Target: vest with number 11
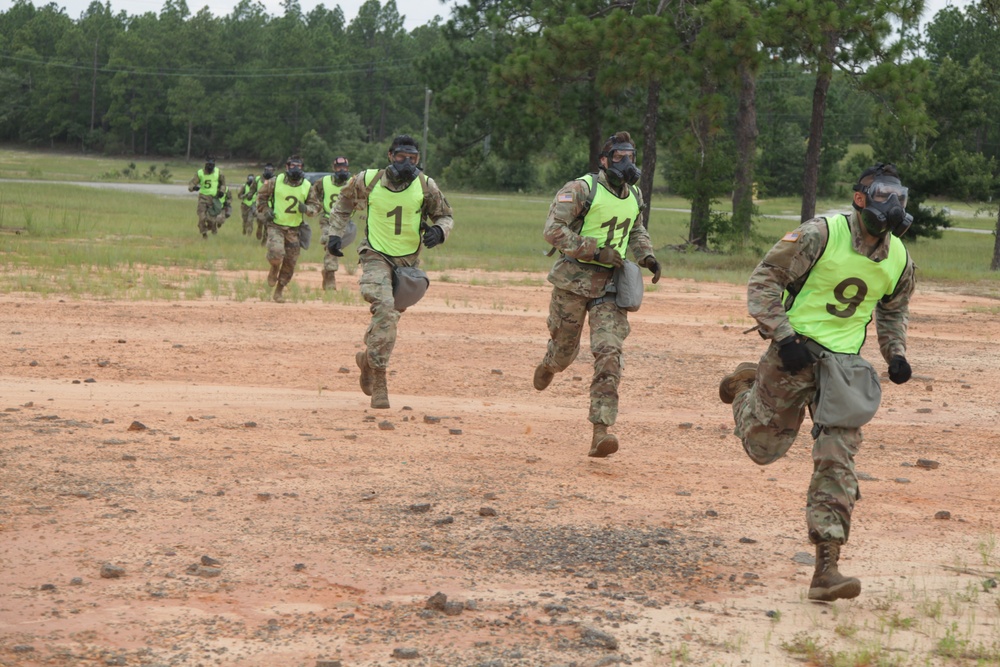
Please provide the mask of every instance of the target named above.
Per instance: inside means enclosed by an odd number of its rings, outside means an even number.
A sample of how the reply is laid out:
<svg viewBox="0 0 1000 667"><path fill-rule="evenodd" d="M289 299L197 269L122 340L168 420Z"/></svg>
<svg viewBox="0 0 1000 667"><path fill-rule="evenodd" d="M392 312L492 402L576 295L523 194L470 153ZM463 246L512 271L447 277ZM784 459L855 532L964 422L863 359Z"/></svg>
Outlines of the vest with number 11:
<svg viewBox="0 0 1000 667"><path fill-rule="evenodd" d="M617 250L624 257L632 227L638 217L640 209L637 197L631 188L627 189L628 195L623 199L618 197L595 179L591 173L578 179L587 182L591 188L598 188L585 219L579 235L596 239L598 248L609 247ZM580 259L581 262L610 268L612 265L589 260Z"/></svg>
<svg viewBox="0 0 1000 667"><path fill-rule="evenodd" d="M299 204L306 201L310 187L310 182L304 178L298 186L286 185L286 174L282 173L276 177L273 199L274 223L281 226L290 227L297 227L303 222L303 216L298 209Z"/></svg>
<svg viewBox="0 0 1000 667"><path fill-rule="evenodd" d="M842 214L827 219L828 239L823 253L813 266L787 314L790 324L796 332L812 339L833 352L845 354L858 354L865 341L867 329L877 302L886 295L892 294L907 265L907 252L900 239L890 234L884 238L890 244L888 256L879 263L854 250L848 219ZM786 290L785 299L790 296Z"/></svg>
<svg viewBox="0 0 1000 667"><path fill-rule="evenodd" d="M404 191L394 192L383 186L380 179L371 185L380 170L368 169L364 176L366 187L372 188L368 197L367 224L367 239L372 248L388 256L399 257L413 254L419 249L421 240L420 233L421 210L424 199L422 186L417 179L410 183Z"/></svg>

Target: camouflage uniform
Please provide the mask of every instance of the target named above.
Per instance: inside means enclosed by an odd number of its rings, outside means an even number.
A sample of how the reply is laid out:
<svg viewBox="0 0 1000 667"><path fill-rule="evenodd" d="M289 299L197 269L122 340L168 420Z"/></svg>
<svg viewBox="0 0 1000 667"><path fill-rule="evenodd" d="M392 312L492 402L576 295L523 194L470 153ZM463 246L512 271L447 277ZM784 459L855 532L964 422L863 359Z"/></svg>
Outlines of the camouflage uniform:
<svg viewBox="0 0 1000 667"><path fill-rule="evenodd" d="M250 235L253 231L255 215L254 207L246 205L243 201L257 195L258 181L256 178L253 184L244 183L240 189L238 194L241 204L241 215L243 235Z"/></svg>
<svg viewBox="0 0 1000 667"><path fill-rule="evenodd" d="M590 347L595 360L590 392L589 420L594 424L614 425L618 409L618 389L623 368L623 344L630 332L626 311L617 307L612 298L587 308L591 301L604 296L613 273L612 269L593 264L582 264L574 259L592 259L598 249L598 239L579 235L580 224L578 220L590 195L590 188L585 181L575 180L566 184L557 194L550 208L543 233L545 240L561 253L547 278L554 286L547 320L550 336L542 366L552 372L562 372L577 358L585 318L589 311L590 325ZM637 220L631 230L627 247L639 261L654 253L647 229ZM616 191L608 183L602 170L594 187L602 184L620 197L627 193L627 185ZM643 202L639 193L640 211Z"/></svg>
<svg viewBox="0 0 1000 667"><path fill-rule="evenodd" d="M206 214L206 219L213 233L220 229L231 214L231 190L226 186L221 186L217 191L217 197L210 198L211 204ZM225 198L218 196L221 193L225 193Z"/></svg>
<svg viewBox="0 0 1000 667"><path fill-rule="evenodd" d="M733 404L735 431L749 457L760 465L770 464L785 455L793 443L804 420L806 407L814 400L817 388L813 366L793 374L782 371L777 342L796 334L787 317L782 296L787 286L800 287L826 248L829 229L821 217L806 222L775 245L767 254L750 277L748 287L748 311L759 322L761 334L772 341L760 360L753 385L736 394ZM851 513L859 492L853 461L862 441L861 428L813 427L814 471L807 495L807 523L810 542L814 544L830 542L843 545L849 538ZM887 362L895 355L905 356L909 301L915 285L913 261L908 259L893 293L878 301L875 310L876 327L881 354ZM888 255L888 239L881 239L873 246L867 244L859 214L853 211L848 217L854 251L875 261L884 260Z"/></svg>
<svg viewBox="0 0 1000 667"><path fill-rule="evenodd" d="M326 250L327 241L330 235L332 209L329 213L324 210L323 202L325 201L324 184L324 179L320 178L312 185L307 202L323 213L320 216L320 228L321 232L320 243L324 249L323 270L324 275L335 272L339 269L339 258Z"/></svg>
<svg viewBox="0 0 1000 667"><path fill-rule="evenodd" d="M213 196L199 194L197 209L199 231L203 236L210 232L214 234L217 232L217 226L210 219L209 211L213 203ZM188 187L189 191L197 191L201 186L201 181L197 173L189 182ZM214 173L217 174L218 187L225 187L225 177L217 165Z"/></svg>
<svg viewBox="0 0 1000 667"><path fill-rule="evenodd" d="M392 287L392 273L389 262L396 266L418 266L420 250L412 254L399 257L384 256L374 251L368 242L366 227L364 237L359 241L358 249L362 273L359 283L362 297L369 303L372 318L363 338L366 348L367 362L371 369L385 371L397 336L397 324L401 313L395 309ZM353 176L343 188L330 216L330 225L326 235L343 237L353 212L357 210L366 213L369 191L364 182L366 171L362 170ZM452 208L432 178L426 178L426 192L421 210L432 224L441 228L446 241L453 227ZM384 173L381 177L382 186L396 193L404 189L406 185L395 185ZM393 224L385 220L370 220L366 224ZM416 179L410 187L421 187Z"/></svg>
<svg viewBox="0 0 1000 667"><path fill-rule="evenodd" d="M258 191L256 207L258 223L265 225L262 243L266 248L266 257L272 268L272 273L277 272L277 285L284 288L293 277L301 248L299 234L301 227L289 227L273 223L272 199L277 178L273 178L263 182ZM315 207L307 205L307 210L303 216L314 216L317 212Z"/></svg>

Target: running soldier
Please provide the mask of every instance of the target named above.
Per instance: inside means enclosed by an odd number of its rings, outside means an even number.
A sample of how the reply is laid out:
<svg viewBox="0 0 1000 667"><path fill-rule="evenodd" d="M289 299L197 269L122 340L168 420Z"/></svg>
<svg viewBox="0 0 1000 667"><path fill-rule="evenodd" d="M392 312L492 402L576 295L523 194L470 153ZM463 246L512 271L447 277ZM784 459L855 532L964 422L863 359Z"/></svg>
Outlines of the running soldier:
<svg viewBox="0 0 1000 667"><path fill-rule="evenodd" d="M339 267L339 257L329 252L326 247L330 234L330 214L340 194L350 177L349 163L346 157L340 156L333 160L332 168L333 174L325 176L313 184L307 202L315 208L322 208L321 221L321 243L324 248L324 254L322 274L322 285L324 290L331 291L336 291L336 281L335 274Z"/></svg>
<svg viewBox="0 0 1000 667"><path fill-rule="evenodd" d="M208 220L208 212L219 189L225 187L225 176L216 167L216 159L212 156L208 156L202 169L198 170L195 176L189 182L188 188L189 192L199 192L197 209L198 227L203 239L207 239L209 231L213 234L217 234L217 227Z"/></svg>
<svg viewBox="0 0 1000 667"><path fill-rule="evenodd" d="M278 303L285 303L283 291L293 277L301 247L300 233L306 216L315 215L317 211L309 207L306 202L311 183L305 178L302 158L294 155L287 159L285 172L260 185L257 202L257 217L265 221L265 235L266 255L270 268L267 280L269 285L275 287L272 299Z"/></svg>

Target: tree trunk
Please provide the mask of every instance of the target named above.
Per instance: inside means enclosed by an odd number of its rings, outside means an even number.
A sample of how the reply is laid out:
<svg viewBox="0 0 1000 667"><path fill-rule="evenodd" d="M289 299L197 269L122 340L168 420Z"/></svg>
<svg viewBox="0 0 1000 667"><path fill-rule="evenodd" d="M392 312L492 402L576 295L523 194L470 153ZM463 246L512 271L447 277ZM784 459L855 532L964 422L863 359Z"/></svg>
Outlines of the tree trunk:
<svg viewBox="0 0 1000 667"><path fill-rule="evenodd" d="M694 192L691 203L691 215L689 229L688 243L694 245L699 249L707 249L707 238L710 221L711 194L710 189L710 175L706 173L708 168L706 164L710 141L709 130L712 121L704 111L699 111L695 123L694 130L700 146L700 159L693 175L694 179ZM703 89L703 94L707 91Z"/></svg>
<svg viewBox="0 0 1000 667"><path fill-rule="evenodd" d="M596 72L592 70L588 74L591 93L587 98L586 109L586 119L588 131L589 157L590 171L596 173L600 168L599 160L605 139L601 125L601 109L598 101L601 97L596 90ZM617 132L618 127L612 131Z"/></svg>
<svg viewBox="0 0 1000 667"><path fill-rule="evenodd" d="M96 116L96 100L97 78L97 68L98 50L99 38L95 39L93 66L92 85L91 116L90 127L90 131L93 132L95 128Z"/></svg>
<svg viewBox="0 0 1000 667"><path fill-rule="evenodd" d="M661 85L659 81L653 81L647 91L647 101L646 110L643 121L643 136L642 173L639 185L645 207L641 214L641 223L648 229L649 212L652 198L652 190L657 156L656 148L659 102Z"/></svg>
<svg viewBox="0 0 1000 667"><path fill-rule="evenodd" d="M738 108L736 122L736 149L737 155L732 204L734 228L740 230L743 243L749 242L752 226L753 202L753 179L756 144L758 133L755 102L755 74L745 61L739 64L739 79Z"/></svg>
<svg viewBox="0 0 1000 667"><path fill-rule="evenodd" d="M994 249L990 268L992 272L1000 270L1000 212L998 212L998 217L995 232Z"/></svg>
<svg viewBox="0 0 1000 667"><path fill-rule="evenodd" d="M814 88L810 129L804 166L802 202L800 220L803 222L814 217L815 213L822 142L825 118L825 107L832 76L832 66L833 50L836 40L833 36L828 36Z"/></svg>
<svg viewBox="0 0 1000 667"><path fill-rule="evenodd" d="M188 124L187 140L186 161L190 163L193 128L193 121L189 119Z"/></svg>

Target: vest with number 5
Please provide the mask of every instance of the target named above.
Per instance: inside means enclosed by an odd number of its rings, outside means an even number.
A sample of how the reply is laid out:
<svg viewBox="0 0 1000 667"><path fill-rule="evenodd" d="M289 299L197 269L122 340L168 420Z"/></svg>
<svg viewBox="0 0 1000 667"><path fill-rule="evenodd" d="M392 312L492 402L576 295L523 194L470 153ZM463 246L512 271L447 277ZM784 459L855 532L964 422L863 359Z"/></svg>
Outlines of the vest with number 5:
<svg viewBox="0 0 1000 667"><path fill-rule="evenodd" d="M845 215L836 215L827 220L828 240L822 255L812 268L787 313L789 321L795 331L814 340L833 352L847 354L858 354L865 341L868 324L878 301L894 291L907 263L907 252L901 241L891 234L886 236L890 244L888 256L879 263L854 251L848 220ZM786 290L784 297L786 303L791 294Z"/></svg>
<svg viewBox="0 0 1000 667"><path fill-rule="evenodd" d="M298 208L299 204L306 201L310 187L310 183L305 177L297 187L286 183L286 174L282 173L276 177L272 205L274 213L274 223L281 226L290 227L297 227L303 222L303 217Z"/></svg>
<svg viewBox="0 0 1000 667"><path fill-rule="evenodd" d="M365 172L365 185L371 188L368 198L367 217L367 239L372 248L385 255L395 257L411 255L417 251L421 241L420 232L421 210L424 200L423 189L415 178L404 191L393 192L382 185L380 180L372 185L372 181L378 174L380 170L370 169Z"/></svg>

